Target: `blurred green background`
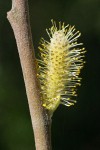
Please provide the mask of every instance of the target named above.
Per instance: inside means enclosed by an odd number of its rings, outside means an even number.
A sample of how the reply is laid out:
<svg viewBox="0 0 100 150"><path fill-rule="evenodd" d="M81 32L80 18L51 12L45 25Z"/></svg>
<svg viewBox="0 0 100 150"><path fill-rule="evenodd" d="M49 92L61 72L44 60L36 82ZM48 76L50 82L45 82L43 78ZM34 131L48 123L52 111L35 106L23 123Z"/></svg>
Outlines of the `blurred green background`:
<svg viewBox="0 0 100 150"><path fill-rule="evenodd" d="M74 107L69 108L64 106L60 106L56 111L52 119L52 138L53 150L100 150L100 96L99 92L100 88L100 0L49 0L51 1L43 0L29 0L30 14L31 23L34 46L37 54L38 43L41 37L48 39L45 29L51 27L51 19L58 21L63 21L67 24L75 25L77 29L81 31L82 35L79 40L84 43L84 47L87 49L86 58L86 63L84 68L81 73L82 78L82 86L78 88L78 92L77 103ZM11 6L11 0L0 0L0 150L35 150L33 133L32 128L28 106L23 79L22 73L20 65L19 58L17 50L16 43L11 27L6 17L6 13L10 10Z"/></svg>

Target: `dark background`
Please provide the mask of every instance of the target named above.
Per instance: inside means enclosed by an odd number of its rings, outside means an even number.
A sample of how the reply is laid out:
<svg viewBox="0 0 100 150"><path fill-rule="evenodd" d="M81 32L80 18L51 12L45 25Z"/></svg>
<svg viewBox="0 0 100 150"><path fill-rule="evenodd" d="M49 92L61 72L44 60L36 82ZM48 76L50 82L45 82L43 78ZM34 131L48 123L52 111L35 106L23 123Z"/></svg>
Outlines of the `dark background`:
<svg viewBox="0 0 100 150"><path fill-rule="evenodd" d="M44 28L49 28L51 25L51 18L58 22L59 21L63 21L67 24L75 25L77 29L81 31L82 35L79 40L84 43L84 47L85 47L87 51L85 59L87 63L81 73L82 81L82 86L78 88L78 92L77 103L75 106L71 107L60 106L56 111L52 119L52 136L53 150L100 150L100 88L100 49L100 0L49 0L51 1L43 0L29 0L30 14L31 23L34 45L37 54L37 49L39 41L42 36L47 40L47 35ZM11 6L11 0L0 0L0 150L35 150L34 141L31 122L27 100L20 63L15 40L11 27L6 17L6 13L10 10Z"/></svg>

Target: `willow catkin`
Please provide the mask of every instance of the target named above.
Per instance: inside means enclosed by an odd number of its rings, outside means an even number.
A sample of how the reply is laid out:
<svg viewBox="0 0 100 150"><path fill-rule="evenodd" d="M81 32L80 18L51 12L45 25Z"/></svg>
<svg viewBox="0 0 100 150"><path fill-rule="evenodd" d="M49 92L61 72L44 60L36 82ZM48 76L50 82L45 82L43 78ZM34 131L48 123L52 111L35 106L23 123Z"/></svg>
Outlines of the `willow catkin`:
<svg viewBox="0 0 100 150"><path fill-rule="evenodd" d="M43 106L51 112L53 112L57 108L59 104L63 104L67 106L71 106L72 105L76 102L75 98L76 94L76 89L77 85L80 85L80 81L81 79L79 76L80 71L83 66L84 62L83 59L85 51L84 47L81 49L77 46L82 45L82 43L77 43L77 38L81 35L79 31L76 31L75 27L73 25L72 27L69 25L65 26L64 23L59 22L59 27L57 28L56 24L52 19L52 27L48 30L46 30L50 38L50 42L47 41L42 38L41 41L39 48L40 52L40 59L38 60L39 64L39 76L41 87Z"/></svg>

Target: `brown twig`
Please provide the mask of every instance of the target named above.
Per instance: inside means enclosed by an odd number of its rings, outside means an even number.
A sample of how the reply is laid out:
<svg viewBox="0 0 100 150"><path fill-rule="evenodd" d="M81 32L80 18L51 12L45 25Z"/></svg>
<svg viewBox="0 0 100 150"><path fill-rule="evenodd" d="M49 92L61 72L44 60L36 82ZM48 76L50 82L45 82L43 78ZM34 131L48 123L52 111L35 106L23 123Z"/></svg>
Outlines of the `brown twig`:
<svg viewBox="0 0 100 150"><path fill-rule="evenodd" d="M30 25L29 17L28 4L28 0L12 0L12 9L7 13L7 17L13 29L15 37L17 44L20 60L22 68L23 75L26 88L26 92L27 94L30 112L32 122L34 133L35 140L36 146L36 150L51 150L50 135L49 129L51 120L50 119L49 115L44 109L41 104L40 94L40 90L38 80L36 75L37 75L36 63L35 58L33 45L32 40Z"/></svg>

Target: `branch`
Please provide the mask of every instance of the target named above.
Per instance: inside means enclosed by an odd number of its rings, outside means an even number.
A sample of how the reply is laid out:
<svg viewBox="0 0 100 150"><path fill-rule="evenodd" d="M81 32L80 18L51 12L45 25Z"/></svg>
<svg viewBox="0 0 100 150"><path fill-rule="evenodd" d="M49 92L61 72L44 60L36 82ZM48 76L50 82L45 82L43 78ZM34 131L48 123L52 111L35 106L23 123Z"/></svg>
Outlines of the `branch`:
<svg viewBox="0 0 100 150"><path fill-rule="evenodd" d="M37 74L36 63L33 45L32 41L32 37L31 33L29 17L28 4L28 0L12 0L12 9L7 13L7 17L13 29L15 37L17 44L20 60L23 74L26 90L29 106L32 123L33 127L35 140L36 146L36 150L49 150L51 149L50 136L49 127L50 129L50 119L49 115L46 111L42 106L41 100L40 97L40 92L39 83L37 78Z"/></svg>

